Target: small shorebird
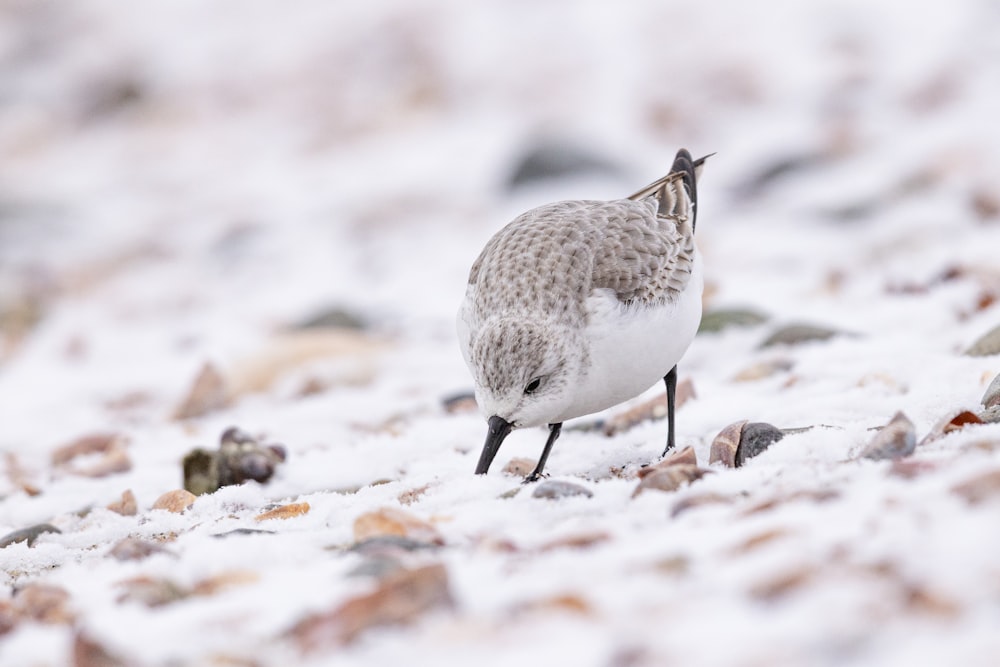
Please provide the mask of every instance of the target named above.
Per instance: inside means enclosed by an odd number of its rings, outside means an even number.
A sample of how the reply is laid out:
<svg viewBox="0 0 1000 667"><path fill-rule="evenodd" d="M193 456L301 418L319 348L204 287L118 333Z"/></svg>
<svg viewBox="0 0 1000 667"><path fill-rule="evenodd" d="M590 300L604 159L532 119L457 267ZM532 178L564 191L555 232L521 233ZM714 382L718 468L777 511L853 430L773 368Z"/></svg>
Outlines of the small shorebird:
<svg viewBox="0 0 1000 667"><path fill-rule="evenodd" d="M488 418L488 433L475 473L486 473L504 439L513 429L548 424L550 432L536 467L525 481L538 480L564 421L606 409L642 393L661 379L665 382L668 404L668 436L664 454L674 446L674 403L678 362L692 342L701 320L703 283L701 258L694 241L697 177L706 158L693 161L687 150L679 150L669 174L627 198L609 201L565 201L544 205L524 213L500 230L488 243L471 268L466 294L457 319L462 354L474 378L477 402Z"/></svg>

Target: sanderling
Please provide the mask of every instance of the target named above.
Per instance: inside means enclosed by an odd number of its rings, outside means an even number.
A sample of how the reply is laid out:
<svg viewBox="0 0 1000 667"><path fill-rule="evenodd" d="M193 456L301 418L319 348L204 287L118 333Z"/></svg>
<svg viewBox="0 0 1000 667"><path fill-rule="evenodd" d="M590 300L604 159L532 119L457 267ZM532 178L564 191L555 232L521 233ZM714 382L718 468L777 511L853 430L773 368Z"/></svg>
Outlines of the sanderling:
<svg viewBox="0 0 1000 667"><path fill-rule="evenodd" d="M680 149L669 174L627 198L609 201L564 201L541 206L524 213L500 230L488 243L471 268L466 295L458 316L458 333L463 356L474 378L477 402L488 418L488 433L475 473L486 473L499 448L512 429L548 424L550 432L536 467L525 481L538 480L564 421L606 409L642 393L662 378L668 398L668 437L664 454L674 446L674 399L678 363L695 336L701 318L703 283L701 259L694 242L696 211L696 180L706 157L693 161L687 150Z"/></svg>

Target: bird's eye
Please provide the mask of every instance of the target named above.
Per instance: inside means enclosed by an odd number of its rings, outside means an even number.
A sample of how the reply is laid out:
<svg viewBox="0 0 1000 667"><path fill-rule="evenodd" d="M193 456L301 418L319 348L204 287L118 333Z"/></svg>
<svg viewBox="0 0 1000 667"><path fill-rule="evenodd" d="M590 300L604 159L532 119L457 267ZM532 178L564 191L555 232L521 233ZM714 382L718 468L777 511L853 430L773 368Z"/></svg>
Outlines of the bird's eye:
<svg viewBox="0 0 1000 667"><path fill-rule="evenodd" d="M533 379L526 385L524 390L524 394L532 394L537 391L541 383L541 378L539 377Z"/></svg>

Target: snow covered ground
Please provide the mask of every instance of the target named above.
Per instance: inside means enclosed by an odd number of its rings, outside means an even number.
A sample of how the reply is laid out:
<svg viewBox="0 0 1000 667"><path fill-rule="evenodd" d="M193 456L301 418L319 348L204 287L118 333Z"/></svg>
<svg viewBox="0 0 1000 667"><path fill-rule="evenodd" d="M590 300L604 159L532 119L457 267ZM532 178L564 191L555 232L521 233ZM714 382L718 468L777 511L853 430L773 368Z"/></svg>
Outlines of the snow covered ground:
<svg viewBox="0 0 1000 667"><path fill-rule="evenodd" d="M59 530L0 548L0 665L578 664L620 667L654 665L992 665L1000 661L1000 423L971 424L927 442L901 462L858 459L876 431L900 410L914 422L918 441L962 409L977 412L1000 356L967 356L966 349L1000 322L1000 41L1000 4L985 0L920 5L900 1L663 3L378 1L361 3L173 2L7 2L0 9L0 534L46 523ZM477 412L444 410L443 399L472 387L455 341L454 319L470 265L488 237L520 211L556 199L620 197L661 176L679 147L714 156L703 174L698 232L707 270L706 309L752 308L768 321L698 336L680 369L697 394L678 411L678 438L711 473L675 491L635 492L639 466L657 458L667 431L664 421L646 422L613 436L568 425L547 464L551 479L579 484L593 494L542 500L501 469L514 457L538 457L545 431L514 432L488 476L472 475L486 428ZM288 449L270 482L225 487L180 512L152 508L159 497L182 486L181 459L195 447L211 448L231 425ZM796 430L740 469L708 464L712 439L740 419ZM605 167L511 187L511 174L529 152L555 145L589 154ZM205 363L220 372L228 402L189 420L175 415ZM761 348L764 338L793 322L842 331L828 340ZM332 309L364 323L348 332L299 325ZM109 434L103 449L61 461L60 448L93 434ZM128 560L112 548L127 537L157 552ZM135 513L108 510L128 489L136 499ZM290 518L256 519L278 505ZM388 530L411 538L369 541Z"/></svg>

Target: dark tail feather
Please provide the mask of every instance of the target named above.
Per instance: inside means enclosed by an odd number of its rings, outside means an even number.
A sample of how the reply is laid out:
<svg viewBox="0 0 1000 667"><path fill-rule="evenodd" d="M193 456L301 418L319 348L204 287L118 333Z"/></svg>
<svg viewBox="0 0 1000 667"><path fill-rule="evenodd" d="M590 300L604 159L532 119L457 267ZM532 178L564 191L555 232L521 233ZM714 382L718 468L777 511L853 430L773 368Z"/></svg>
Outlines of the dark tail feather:
<svg viewBox="0 0 1000 667"><path fill-rule="evenodd" d="M694 230L697 214L697 180L705 161L715 153L710 154L693 161L690 154L686 149L679 149L669 174L630 196L631 200L641 200L654 195L658 201L658 214L666 216L675 216L683 212L676 210L682 203L682 198L676 188L677 181L682 182L692 208L692 230Z"/></svg>
<svg viewBox="0 0 1000 667"><path fill-rule="evenodd" d="M692 230L696 229L697 209L697 193L695 165L690 153L687 149L682 148L677 153L670 172L681 174L681 178L690 199L693 211L692 216ZM703 157L700 162L704 161Z"/></svg>

